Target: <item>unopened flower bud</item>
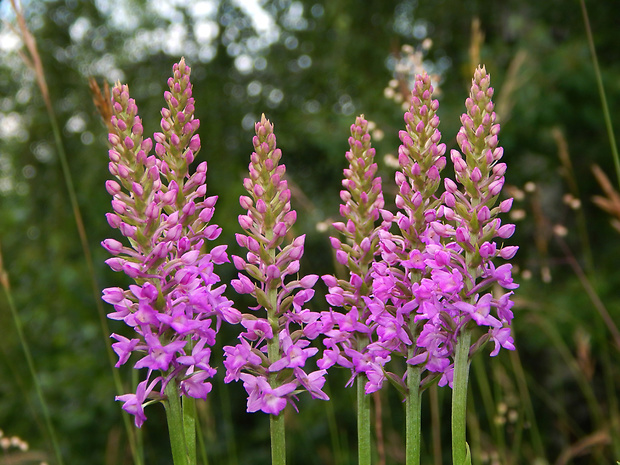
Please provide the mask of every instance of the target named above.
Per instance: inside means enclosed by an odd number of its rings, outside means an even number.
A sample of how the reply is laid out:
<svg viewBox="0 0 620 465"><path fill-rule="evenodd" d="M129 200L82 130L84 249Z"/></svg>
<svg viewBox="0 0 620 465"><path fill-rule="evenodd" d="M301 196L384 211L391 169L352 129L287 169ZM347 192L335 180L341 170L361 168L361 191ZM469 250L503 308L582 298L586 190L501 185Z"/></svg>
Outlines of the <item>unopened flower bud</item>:
<svg viewBox="0 0 620 465"><path fill-rule="evenodd" d="M107 239L101 242L101 243L104 248L110 253L113 255L117 255L122 252L123 246L123 244L118 241L114 239Z"/></svg>
<svg viewBox="0 0 620 465"><path fill-rule="evenodd" d="M348 263L348 254L345 252L341 250L338 250L336 253L336 259L338 262L339 263L346 266Z"/></svg>
<svg viewBox="0 0 620 465"><path fill-rule="evenodd" d="M261 198L262 199L258 199L256 203L256 209L259 213L263 214L266 213L267 209L267 206L264 200Z"/></svg>
<svg viewBox="0 0 620 465"><path fill-rule="evenodd" d="M520 247L516 246L506 246L501 249L500 248L499 254L502 258L507 260L512 259Z"/></svg>
<svg viewBox="0 0 620 465"><path fill-rule="evenodd" d="M484 223L488 222L491 216L491 214L490 210L487 206L483 206L478 210L477 214L477 218L480 223Z"/></svg>
<svg viewBox="0 0 620 465"><path fill-rule="evenodd" d="M504 179L502 176L501 178L497 180L492 182L489 186L489 193L493 196L499 195L501 191L504 184Z"/></svg>
<svg viewBox="0 0 620 465"><path fill-rule="evenodd" d="M500 212L505 213L509 212L511 209L513 202L513 198L510 198L505 200L500 203L499 208Z"/></svg>
<svg viewBox="0 0 620 465"><path fill-rule="evenodd" d="M238 218L239 225L240 225L242 229L249 230L251 229L253 225L253 221L251 217L247 215L239 215Z"/></svg>
<svg viewBox="0 0 620 465"><path fill-rule="evenodd" d="M510 237L514 234L515 229L515 225L513 224L506 224L501 226L501 227L497 229L497 235L501 238L506 239Z"/></svg>

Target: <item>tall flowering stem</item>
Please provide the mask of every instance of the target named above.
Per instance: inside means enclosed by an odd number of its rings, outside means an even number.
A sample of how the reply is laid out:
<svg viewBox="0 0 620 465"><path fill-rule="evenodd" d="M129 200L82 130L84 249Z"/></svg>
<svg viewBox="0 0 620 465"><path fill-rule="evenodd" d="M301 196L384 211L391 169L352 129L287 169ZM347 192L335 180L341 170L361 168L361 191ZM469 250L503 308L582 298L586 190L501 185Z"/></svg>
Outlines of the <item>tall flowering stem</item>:
<svg viewBox="0 0 620 465"><path fill-rule="evenodd" d="M309 358L317 354L318 349L309 347L310 341L321 333L320 315L303 307L314 295L313 287L318 279L317 275L299 276L300 260L303 255L305 235L289 240L297 213L291 209L290 200L291 195L284 178L286 167L279 163L282 153L277 147L272 124L263 116L255 126L256 134L253 140L254 149L249 166L249 177L243 181L248 195L240 197L240 204L247 212L239 217L239 223L246 233L236 235L239 246L247 250L247 257L233 256L233 263L241 273L230 283L238 293L252 295L258 305L249 309L255 312L243 314L240 323L246 330L239 336L240 344L224 347L226 373L225 382L242 380L248 394L247 411L252 412L260 410L270 415L272 464L283 465L286 461L284 418L283 411L288 402L295 406L296 395L303 390L308 391L312 397L327 400L328 396L322 390L325 380L326 369L308 373L304 369Z"/></svg>
<svg viewBox="0 0 620 465"><path fill-rule="evenodd" d="M371 392L379 388L372 383L379 373L382 380L381 366L368 353L366 348L372 337L372 329L366 324L370 316L370 312L364 299L372 294L371 266L378 251L379 231L384 225L375 226L384 204L380 178L376 176L378 166L374 161L375 151L372 147L367 122L362 115L358 117L352 126L349 140L350 150L345 153L350 166L344 170L343 189L340 194L342 202L339 212L345 221L332 224L346 239L345 243L334 237L329 238L336 251L336 259L351 272L348 280L337 279L330 275L321 277L330 289L326 299L331 306L344 309L347 313L334 312L323 312L321 318L326 336L324 342L327 347L318 367L327 369L336 363L352 370L351 384L356 379L357 397L358 464L371 465L370 396L366 393L365 384Z"/></svg>
<svg viewBox="0 0 620 465"><path fill-rule="evenodd" d="M469 453L466 441L466 403L469 367L471 358L482 345L491 339L496 343L491 355L496 355L501 348L514 349L510 328L513 315L511 311L510 291L496 298L488 290L495 282L508 291L519 286L512 281L510 264L505 264L496 268L492 260L497 257L509 259L516 253L518 247L510 246L500 247L493 239L507 239L513 234L515 227L511 224L502 225L498 215L510 211L512 198L496 204L504 183L505 164L499 162L503 155L503 149L498 146L499 127L492 100L493 90L490 86L490 79L484 67L479 67L475 72L469 97L466 101L467 112L461 116L462 126L456 138L461 151L451 150L451 158L455 166L456 183L449 179L445 180L444 217L455 225L455 230L445 228L440 232L445 236L451 236L459 248L452 255L452 270L459 279L458 293L447 299L445 305L453 318L456 343L454 354L452 416L452 444L453 464L460 465L470 463ZM471 345L475 326L488 327L487 332Z"/></svg>
<svg viewBox="0 0 620 465"><path fill-rule="evenodd" d="M108 318L125 322L134 331L131 339L119 334L111 334L116 341L112 346L119 358L117 367L126 363L134 353L138 356L134 369L146 369L146 376L137 386L136 392L118 396L125 410L135 416L135 426L141 426L146 419L144 406L162 400L166 408L175 465L195 463L195 428L190 414L184 421L182 409L193 411L193 399L205 399L212 388L209 380L216 372L210 365L211 349L222 320L237 322L241 315L223 295L225 285L216 286L220 279L214 272L214 265L229 262L224 245L207 250L206 243L219 237L222 228L210 223L217 197L205 197L207 162L200 163L192 175L188 169L200 147L200 139L196 133L200 122L195 119L189 68L182 59L173 68L173 75L168 81L169 90L164 93L167 106L161 110L161 132L154 133L155 147L151 138L143 139L143 128L135 101L129 97L129 86L117 84L112 91L113 107L109 170L117 180L107 181L106 187L112 198L112 213L107 214L108 223L125 237L125 244L115 239L103 240L102 246L115 257L105 261L115 271L121 271L136 282L127 289L116 287L103 290L103 300L115 306Z"/></svg>
<svg viewBox="0 0 620 465"><path fill-rule="evenodd" d="M430 322L438 311L429 311L438 305L429 286L427 277L430 273L427 261L430 257L426 247L437 243L437 235L432 225L438 220L438 208L441 202L436 193L441 183L440 173L446 165L445 145L440 143L441 135L438 129L439 119L436 114L439 104L433 97L433 89L429 76L424 73L417 76L412 92L409 110L404 115L406 130L400 131L399 166L395 178L399 191L396 197L397 215L391 219L398 229L398 233L383 231L379 234L382 260L374 265L374 297L371 305L372 319L377 325L378 340L369 346L370 350L386 359L391 356L405 357L407 369L403 377L388 372L389 379L404 393L406 416L406 464L417 465L420 459L421 399L421 380L424 369L441 373L447 364L445 347L420 345L418 340L424 326Z"/></svg>

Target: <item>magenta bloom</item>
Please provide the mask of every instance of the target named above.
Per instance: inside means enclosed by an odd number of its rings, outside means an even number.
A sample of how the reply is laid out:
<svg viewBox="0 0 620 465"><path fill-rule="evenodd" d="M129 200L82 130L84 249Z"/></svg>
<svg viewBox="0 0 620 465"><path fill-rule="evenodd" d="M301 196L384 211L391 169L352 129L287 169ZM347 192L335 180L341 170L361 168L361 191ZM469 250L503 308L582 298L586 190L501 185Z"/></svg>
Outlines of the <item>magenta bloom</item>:
<svg viewBox="0 0 620 465"><path fill-rule="evenodd" d="M107 214L108 223L126 237L125 243L112 238L102 242L103 247L115 257L106 261L114 271L122 271L135 281L128 289L108 288L103 291L103 299L115 307L109 318L123 321L134 331L131 339L115 334L113 348L119 357L118 366L125 364L134 353L138 356L134 369L148 368L146 379L139 384L136 394L118 396L124 409L135 416L136 425L140 426L146 418L142 407L148 398L161 399L167 383L178 383L182 395L205 399L211 388L209 380L216 372L210 365L211 349L222 320L238 323L240 315L223 295L225 285L218 286L219 278L214 271L214 265L229 262L223 245L207 250L206 243L217 238L222 230L217 225L209 223L213 215L216 197L205 197L207 162L201 162L191 176L188 169L200 148L200 137L195 133L200 123L195 119L189 68L182 59L173 69L173 75L168 81L169 91L163 93L168 106L161 110L161 131L154 134L155 145L153 154L153 140L142 138L143 128L135 101L129 97L128 86L117 84L112 92L114 113L111 122L115 130L110 134L109 169L118 181L108 181L105 186L112 197L112 213Z"/></svg>
<svg viewBox="0 0 620 465"><path fill-rule="evenodd" d="M366 392L372 392L379 388L381 383L371 382L368 377L380 373L381 381L383 376L381 370L373 371L375 364L374 355L367 352L367 346L376 338L375 331L376 325L369 325L371 314L365 299L372 293L373 281L371 274L373 261L378 253L379 231L388 226L387 222L375 225L381 219L380 212L384 205L380 176L376 176L378 165L374 162L375 150L371 146L371 138L368 132L368 122L360 115L351 126L351 135L349 139L350 150L346 152L346 158L349 163L348 168L344 170L343 189L340 193L341 200L340 213L344 221L332 223L336 230L340 232L344 240L330 236L331 245L336 251L336 260L349 269L349 276L346 280L327 275L322 277L329 290L326 299L331 307L329 312L322 312L321 320L325 328L325 337L324 344L328 347L318 365L323 368L328 368L336 364L351 369L352 376L348 384L352 383L355 377L362 374L367 377Z"/></svg>
<svg viewBox="0 0 620 465"><path fill-rule="evenodd" d="M451 157L456 173L456 182L448 178L443 179L445 191L440 197L436 193L441 183L441 173L446 164L444 143L440 145L439 120L436 114L438 103L432 99L432 88L428 75L417 76L409 111L404 114L407 130L400 133L399 163L401 168L395 176L399 191L394 202L399 210L393 218L399 232L379 231L379 243L382 260L373 264L373 295L366 300L371 313L370 320L376 327L377 340L368 345L368 351L387 360L397 354L404 356L408 364L427 370L440 378L439 385L451 384L452 378L454 349L460 333L478 325L487 332L472 345L471 355L489 340L495 341L494 356L501 348L514 349L509 327L512 319L510 291L497 299L488 289L495 283L509 291L519 286L513 282L510 264L494 265L493 260L498 257L508 259L515 255L516 247L500 245L514 233L514 225L502 225L498 215L509 211L513 201L508 199L495 206L504 182L505 164L499 162L504 152L498 145L499 128L491 99L493 93L485 69L476 70L470 97L466 102L467 112L461 119L463 126L456 137L462 152L452 150Z"/></svg>
<svg viewBox="0 0 620 465"><path fill-rule="evenodd" d="M446 267L451 261L452 250L442 245L437 231L449 227L439 221L441 201L436 193L441 183L441 172L446 167L445 150L438 127L438 101L433 99L433 89L429 75L417 75L411 96L410 107L404 116L405 130L400 131L401 144L398 158L400 169L394 174L398 192L394 201L399 211L394 215L384 213L385 218L392 223L394 232L387 229L379 232L379 244L381 260L373 264L372 279L373 295L367 300L371 313L370 319L377 327L377 340L368 345L368 350L382 360L386 361L395 356L403 357L408 364L432 371L444 369L448 364L452 341L440 334L432 338L422 338L424 325L431 321L441 323L442 304L441 291L452 295L461 291L462 277ZM405 389L403 377L390 373L390 380L398 384L399 389Z"/></svg>
<svg viewBox="0 0 620 465"><path fill-rule="evenodd" d="M316 275L298 276L304 249L305 236L287 239L296 220L296 213L290 206L290 191L284 178L286 166L279 164L282 153L276 146L276 140L271 123L263 115L260 122L256 124L256 135L253 140L255 152L251 156L249 175L243 182L248 196L241 196L240 203L247 213L239 216L239 223L246 233L236 235L238 245L248 251L245 257L233 256L233 263L239 271L238 279L232 280L231 285L238 293L251 295L259 305L250 309L253 313L243 314L240 321L245 330L239 336L240 342L235 346L224 346L226 374L225 382L242 380L248 395L248 412L260 411L278 416L288 403L294 404L297 392L307 390L313 398L328 400L323 390L325 370L317 370L306 374L307 363L319 350L310 346L310 341L318 336L323 328L318 315L303 306L314 296L313 287L318 279Z"/></svg>
<svg viewBox="0 0 620 465"><path fill-rule="evenodd" d="M490 85L490 79L484 67L479 67L475 72L469 97L466 101L467 112L461 116L462 126L456 138L461 151L451 150L451 158L455 167L455 181L445 179L444 205L440 214L453 225L454 234L449 228L439 234L446 240L452 240L458 255L453 255L451 262L445 269L462 276L462 287L458 294L447 295L444 291L445 310L451 315L455 325L455 333L477 325L488 330L474 345L469 357L489 340L495 341L495 347L490 355L496 356L502 346L510 350L514 349L510 328L513 315L511 309L513 304L510 300L511 291L498 298L489 290L494 283L509 291L519 287L512 279L512 265L505 263L496 267L494 263L495 258L510 259L516 254L517 246L503 246L504 241L514 233L515 226L511 224L502 225L499 214L508 212L512 205L512 199L507 199L496 205L504 183L505 163L500 162L504 150L498 146L499 126L492 101L493 89Z"/></svg>

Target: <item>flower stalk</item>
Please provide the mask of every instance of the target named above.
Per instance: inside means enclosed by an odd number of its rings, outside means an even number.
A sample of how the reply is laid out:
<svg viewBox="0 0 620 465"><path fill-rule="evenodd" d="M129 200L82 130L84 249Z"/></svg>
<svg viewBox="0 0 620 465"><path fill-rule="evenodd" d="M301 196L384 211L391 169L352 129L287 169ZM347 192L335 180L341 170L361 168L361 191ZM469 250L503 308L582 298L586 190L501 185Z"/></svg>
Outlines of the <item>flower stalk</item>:
<svg viewBox="0 0 620 465"><path fill-rule="evenodd" d="M464 331L458 336L455 350L451 416L452 448L453 465L467 465L468 448L466 438L466 412L468 385L469 371L470 364L469 353L471 338L471 331Z"/></svg>
<svg viewBox="0 0 620 465"><path fill-rule="evenodd" d="M130 98L128 86L117 83L112 92L112 108L109 170L118 179L106 182L106 188L112 197L112 212L107 214L108 223L125 237L126 245L115 239L106 239L101 245L114 256L105 262L115 271L122 271L135 282L127 290L117 287L103 290L103 300L114 306L108 318L123 321L133 330L133 338L114 333L112 347L119 358L117 367L124 365L135 353L139 358L134 365L135 369L147 368L146 378L139 382L134 392L116 397L123 402L123 409L134 416L136 426L140 427L146 419L144 407L159 400L166 406L174 465L196 463L195 409L193 399L205 399L211 390L209 379L215 375L215 369L210 366L211 349L222 321L237 322L241 315L223 295L225 285L216 286L219 280L213 266L227 262L226 246L217 246L207 252L206 242L217 239L222 229L210 223L217 197L206 197L206 162L200 163L192 175L189 168L200 148L200 138L196 133L200 123L194 116L194 102L190 80L191 70L182 58L173 68L173 75L168 81L169 90L163 94L167 105L161 111L161 132L155 133L153 138L143 138L143 128L135 101Z"/></svg>
<svg viewBox="0 0 620 465"><path fill-rule="evenodd" d="M329 312L323 312L321 318L327 338L323 341L327 348L318 364L322 368L326 369L336 364L351 369L352 376L347 386L356 381L357 388L357 412L358 464L371 465L370 400L369 394L379 389L383 379L380 365L366 349L373 336L373 329L367 325L370 314L366 301L372 293L372 264L378 252L379 232L385 225L375 226L384 204L380 178L376 177L377 165L374 161L375 151L371 146L371 139L368 129L368 123L362 114L351 127L350 150L345 154L350 166L344 170L343 189L340 194L341 200L340 213L345 221L332 224L344 239L344 243L336 237L330 238L338 262L350 269L349 280L343 280L330 275L321 277L330 289L326 298L331 307ZM348 313L335 312L333 308L341 308Z"/></svg>
<svg viewBox="0 0 620 465"><path fill-rule="evenodd" d="M256 134L253 140L254 150L250 158L249 177L244 180L244 187L249 195L240 196L240 203L247 213L239 216L239 223L245 233L235 235L239 246L247 250L245 258L233 255L233 263L239 271L238 278L230 283L239 294L250 294L256 301L258 306L249 308L254 312L242 314L238 321L246 330L239 335L240 344L224 347L225 355L224 365L227 371L225 382L242 380L248 395L247 412L262 411L270 415L272 464L283 465L286 461L284 410L287 404L295 405L298 393L305 390L314 398L328 400L328 396L323 392L326 370L306 371L306 361L318 353L318 349L309 347L310 341L320 335L322 326L318 315L303 306L314 296L313 287L318 279L316 275L299 276L300 260L303 255L305 235L289 240L297 216L290 204L291 194L285 176L286 168L280 161L283 152L277 148L273 125L263 116L255 126Z"/></svg>
<svg viewBox="0 0 620 465"><path fill-rule="evenodd" d="M467 112L461 116L462 127L456 137L461 151L451 150L451 157L455 168L456 182L461 185L460 191L455 183L446 177L443 216L454 224L454 229L443 231L444 236L451 236L459 248L452 255L451 271L460 278L458 293L447 299L447 307L452 310L456 340L453 370L452 429L452 445L453 465L465 465L469 463L469 450L466 440L466 410L468 379L471 357L490 339L496 343L491 355L496 355L501 347L515 349L509 328L512 319L510 291L496 299L488 290L494 282L509 290L519 287L512 280L511 265L505 264L496 268L493 262L494 257L509 259L517 252L517 247L507 246L500 248L492 240L497 237L504 240L513 234L515 227L511 224L502 225L498 215L510 211L512 199L496 204L504 183L505 164L499 162L503 155L503 150L498 144L499 126L492 101L493 89L490 85L490 79L484 67L480 67L475 71L469 97L466 101ZM476 326L489 328L472 346L473 332Z"/></svg>
<svg viewBox="0 0 620 465"><path fill-rule="evenodd" d="M174 465L191 465L196 463L195 456L195 447L191 441L191 437L187 437L187 427L183 413L183 409L179 395L177 383L173 380L167 384L165 391L166 397L164 404L166 411L166 416L169 432L172 455ZM191 452L192 447L194 449L193 460Z"/></svg>
<svg viewBox="0 0 620 465"><path fill-rule="evenodd" d="M441 202L435 193L440 185L440 173L446 165L445 145L440 143L441 135L438 129L439 119L436 114L439 104L433 97L433 87L429 76L424 73L417 76L411 96L409 109L404 116L406 129L400 132L399 163L400 168L395 177L399 191L396 197L397 214L393 216L383 213L398 229L398 233L380 232L381 261L374 264L373 301L371 307L372 318L377 326L378 340L369 347L374 353L382 354L384 361L393 356L403 357L406 362L406 372L400 376L393 373L386 373L390 380L403 394L405 401L406 435L406 465L416 465L420 464L422 373L426 370L442 373L446 366L448 352L441 343L421 344L422 328L432 325L438 303L428 278L430 274L428 262L431 257L426 248L437 244L437 235L432 225L439 219L438 208Z"/></svg>

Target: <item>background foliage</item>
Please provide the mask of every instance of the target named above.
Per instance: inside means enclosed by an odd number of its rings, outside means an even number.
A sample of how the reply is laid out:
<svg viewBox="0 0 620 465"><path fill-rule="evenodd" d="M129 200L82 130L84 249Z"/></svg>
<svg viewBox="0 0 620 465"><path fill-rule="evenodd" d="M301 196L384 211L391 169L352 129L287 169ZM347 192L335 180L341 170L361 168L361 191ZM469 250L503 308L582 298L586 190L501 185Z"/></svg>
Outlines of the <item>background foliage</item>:
<svg viewBox="0 0 620 465"><path fill-rule="evenodd" d="M453 148L473 69L470 44L490 72L502 125L500 143L504 146L518 229L510 243L519 244L520 283L514 330L519 353L476 359L472 375L470 433L475 463L609 463L620 458L618 415L619 356L609 324L602 320L584 283L586 279L617 325L620 320L618 231L611 226L608 214L594 206L591 197L602 193L590 169L596 162L616 181L578 1L574 0L440 0L432 1L202 0L32 1L22 5L28 26L36 38L66 148L101 288L125 283L102 263L108 256L98 243L112 234L103 216L109 208L106 132L92 104L87 78L128 83L139 106L147 134L157 130L164 87L172 65L183 55L191 66L203 147L197 161L207 160L209 192L220 196L214 220L225 229L220 242L234 244L242 183L251 150L253 124L263 111L274 124L294 191L293 204L299 213L297 228L308 234L305 272L332 273L334 265L324 225L338 216L340 182L350 124L360 112L375 123L374 141L386 190L393 189L389 155L397 152L403 109L384 95L406 43L418 49L430 38L433 46L424 52L424 65L439 76L441 130L448 149ZM46 109L32 71L23 62L8 1L0 3L0 43L0 237L5 265L67 463L130 463L105 348L86 268ZM335 372L328 381L334 402L301 401L299 414L288 412L290 463L355 463L354 393L342 388L349 375ZM225 386L221 380L202 409L203 431L212 463L253 464L268 462L268 421L264 415L247 415L242 385ZM48 450L39 407L4 298L0 302L0 429L27 439L35 450ZM620 64L616 1L596 1L588 5L613 121L620 121ZM403 461L402 406L391 387L374 399L381 412L378 455L391 464ZM162 408L152 407L143 434L147 464L170 463ZM431 416L438 415L447 433L449 391L437 391L436 410L424 411L427 463L439 463L433 451L440 436L432 435ZM235 274L232 265L219 270L225 282ZM484 40L476 42L473 23L477 17ZM315 308L327 308L321 295L314 299ZM222 342L229 343L236 335L223 333ZM111 322L113 331L125 330Z"/></svg>

